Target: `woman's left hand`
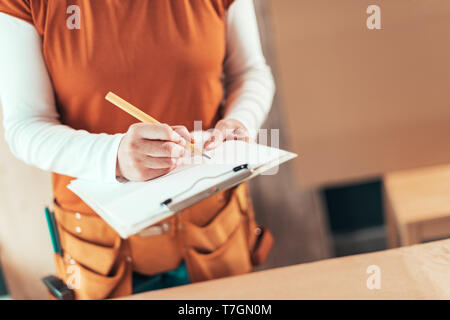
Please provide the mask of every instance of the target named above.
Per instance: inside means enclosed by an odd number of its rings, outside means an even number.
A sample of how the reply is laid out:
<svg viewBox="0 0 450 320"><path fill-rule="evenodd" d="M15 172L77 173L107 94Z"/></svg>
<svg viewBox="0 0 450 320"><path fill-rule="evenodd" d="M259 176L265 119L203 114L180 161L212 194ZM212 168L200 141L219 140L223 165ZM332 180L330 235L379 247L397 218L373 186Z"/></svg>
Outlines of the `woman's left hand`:
<svg viewBox="0 0 450 320"><path fill-rule="evenodd" d="M247 129L240 121L233 119L223 119L217 123L213 131L209 140L205 143L204 148L206 150L211 150L216 148L220 146L224 141L229 140L236 140L249 141L250 137L249 133Z"/></svg>

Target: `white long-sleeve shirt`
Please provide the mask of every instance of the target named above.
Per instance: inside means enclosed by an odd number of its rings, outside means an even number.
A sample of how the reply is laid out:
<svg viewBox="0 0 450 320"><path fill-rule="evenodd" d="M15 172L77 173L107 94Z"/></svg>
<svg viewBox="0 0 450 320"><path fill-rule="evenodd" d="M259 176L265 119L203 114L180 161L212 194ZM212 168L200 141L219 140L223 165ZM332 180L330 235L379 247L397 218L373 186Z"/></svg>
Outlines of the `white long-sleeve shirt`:
<svg viewBox="0 0 450 320"><path fill-rule="evenodd" d="M123 135L93 134L83 130L75 130L60 123L55 104L52 84L44 60L42 50L42 40L33 25L13 17L0 13L0 99L3 109L3 116L6 140L15 156L27 163L45 170L74 177L97 181L116 182L116 173L117 151ZM266 118L271 106L275 88L271 72L262 53L255 12L252 0L237 0L230 6L227 16L227 51L224 65L226 101L225 118L232 118L241 121L251 133L256 133Z"/></svg>

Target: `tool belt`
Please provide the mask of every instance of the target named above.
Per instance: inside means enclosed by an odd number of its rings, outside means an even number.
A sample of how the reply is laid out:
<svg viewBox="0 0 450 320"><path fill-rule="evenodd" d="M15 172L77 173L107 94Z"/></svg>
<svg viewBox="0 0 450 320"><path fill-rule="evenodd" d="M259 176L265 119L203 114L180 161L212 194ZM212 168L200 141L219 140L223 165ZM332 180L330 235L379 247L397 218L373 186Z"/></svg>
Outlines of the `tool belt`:
<svg viewBox="0 0 450 320"><path fill-rule="evenodd" d="M264 262L272 246L273 238L270 231L258 226L255 220L253 208L249 197L247 183L241 186L213 196L127 239L123 239L98 216L67 211L55 202L54 211L63 254L55 254L55 260L58 277L74 289L76 299L104 299L130 295L132 291L132 273L137 272L149 276L175 269L185 260L191 283L247 273L255 266Z"/></svg>

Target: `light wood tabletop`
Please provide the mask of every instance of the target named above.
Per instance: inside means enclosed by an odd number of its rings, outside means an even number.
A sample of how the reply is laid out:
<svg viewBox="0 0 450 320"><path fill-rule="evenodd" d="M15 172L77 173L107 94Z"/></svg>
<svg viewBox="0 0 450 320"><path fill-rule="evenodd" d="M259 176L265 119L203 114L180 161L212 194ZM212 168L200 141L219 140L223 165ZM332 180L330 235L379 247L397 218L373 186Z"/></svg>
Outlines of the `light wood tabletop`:
<svg viewBox="0 0 450 320"><path fill-rule="evenodd" d="M249 299L367 299L450 299L450 239L441 241L373 253L333 259L265 271L174 288L150 292L124 298L141 300L154 299L195 300L200 299ZM379 271L380 289L369 289L367 285L368 279L373 280L375 275Z"/></svg>

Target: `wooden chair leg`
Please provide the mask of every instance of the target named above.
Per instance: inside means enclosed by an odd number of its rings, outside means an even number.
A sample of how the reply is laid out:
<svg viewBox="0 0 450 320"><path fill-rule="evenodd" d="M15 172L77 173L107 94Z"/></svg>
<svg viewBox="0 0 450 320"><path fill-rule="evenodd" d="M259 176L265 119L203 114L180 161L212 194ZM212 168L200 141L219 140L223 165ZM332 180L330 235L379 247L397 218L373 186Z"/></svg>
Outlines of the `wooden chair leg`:
<svg viewBox="0 0 450 320"><path fill-rule="evenodd" d="M384 213L386 229L387 247L390 249L399 247L399 238L398 236L399 232L398 227L396 223L392 207L390 202L385 193L384 195Z"/></svg>
<svg viewBox="0 0 450 320"><path fill-rule="evenodd" d="M411 224L405 226L401 228L400 237L401 246L409 246L421 243L421 240L419 226L416 224Z"/></svg>

